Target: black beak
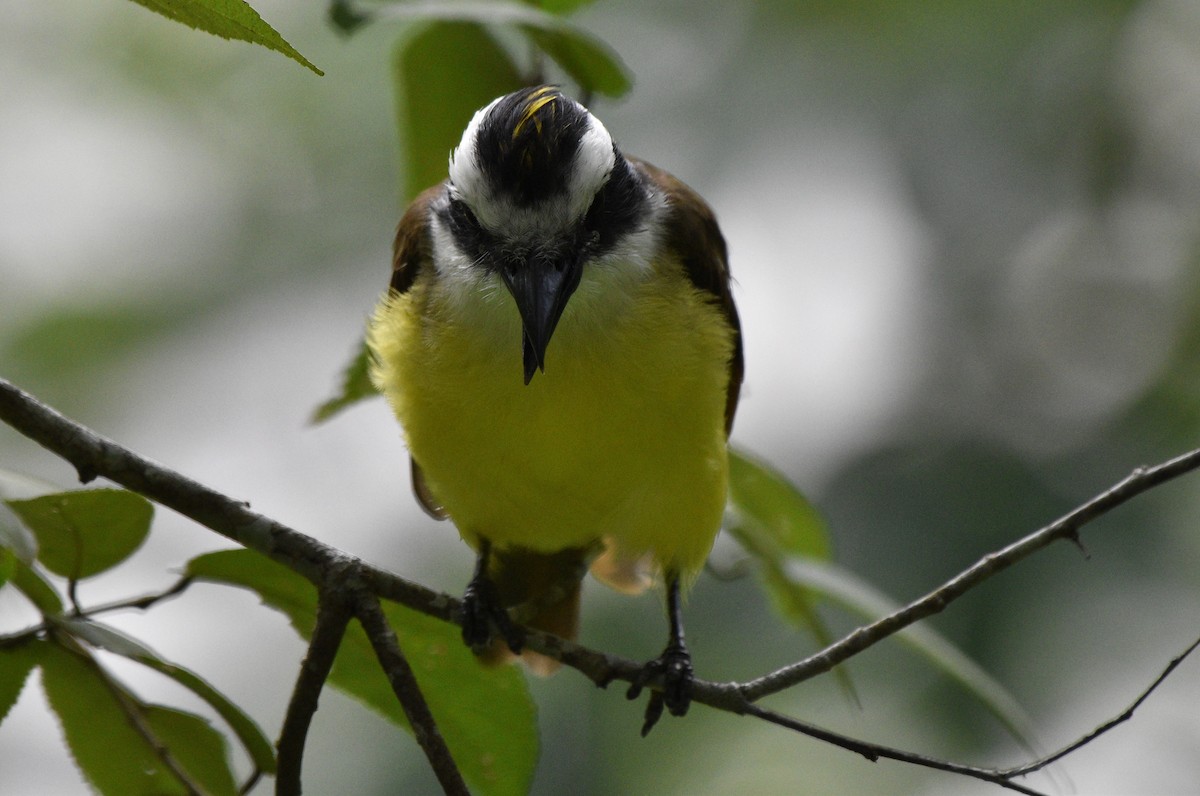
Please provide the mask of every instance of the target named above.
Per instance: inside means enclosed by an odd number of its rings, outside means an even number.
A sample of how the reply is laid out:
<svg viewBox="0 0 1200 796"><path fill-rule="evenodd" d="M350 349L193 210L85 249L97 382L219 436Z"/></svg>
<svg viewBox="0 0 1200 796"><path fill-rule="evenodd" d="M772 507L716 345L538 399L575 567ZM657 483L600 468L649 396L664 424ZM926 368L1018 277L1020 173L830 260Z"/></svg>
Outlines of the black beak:
<svg viewBox="0 0 1200 796"><path fill-rule="evenodd" d="M581 273L581 264L577 255L572 253L565 258L535 253L532 257L505 263L501 270L501 275L519 310L523 327L523 360L525 384L529 384L537 370L545 371L545 350L569 299L579 285Z"/></svg>

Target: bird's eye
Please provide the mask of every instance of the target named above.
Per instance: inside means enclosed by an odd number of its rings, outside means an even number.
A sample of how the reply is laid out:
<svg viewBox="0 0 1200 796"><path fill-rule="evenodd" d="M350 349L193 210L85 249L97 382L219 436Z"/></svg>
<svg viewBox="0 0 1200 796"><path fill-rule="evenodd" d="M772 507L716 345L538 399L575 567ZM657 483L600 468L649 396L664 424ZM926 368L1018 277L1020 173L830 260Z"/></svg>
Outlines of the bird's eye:
<svg viewBox="0 0 1200 796"><path fill-rule="evenodd" d="M479 228L479 223L474 214L464 201L455 197L451 197L449 204L449 209L451 218L456 224L460 224L468 227L475 228Z"/></svg>

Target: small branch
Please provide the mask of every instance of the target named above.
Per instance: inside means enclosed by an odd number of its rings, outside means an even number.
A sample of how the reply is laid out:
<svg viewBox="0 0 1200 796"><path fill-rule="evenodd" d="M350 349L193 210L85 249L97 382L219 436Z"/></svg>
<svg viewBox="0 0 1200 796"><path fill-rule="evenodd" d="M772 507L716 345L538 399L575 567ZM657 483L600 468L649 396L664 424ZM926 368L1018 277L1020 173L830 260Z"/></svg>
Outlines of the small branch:
<svg viewBox="0 0 1200 796"><path fill-rule="evenodd" d="M100 614L128 609L146 610L158 603L177 596L183 592L192 584L193 580L192 576L183 576L165 591L103 604L81 609L78 615L84 618L90 618Z"/></svg>
<svg viewBox="0 0 1200 796"><path fill-rule="evenodd" d="M84 484L102 476L184 515L241 545L259 552L281 562L315 584L321 581L320 564L336 556L338 551L251 510L247 506L180 474L137 455L116 443L67 418L5 380L0 378L0 420L71 463Z"/></svg>
<svg viewBox="0 0 1200 796"><path fill-rule="evenodd" d="M469 792L458 768L438 728L413 672L376 597L364 591L357 601L355 613L368 637L409 722L418 743L424 752L445 793L454 796L469 796Z"/></svg>
<svg viewBox="0 0 1200 796"><path fill-rule="evenodd" d="M853 738L791 718L754 704L747 710L748 714L861 755L871 762L876 762L880 759L889 759L918 766L957 774L985 781L1030 796L1044 796L1040 792L1010 781L1008 775L999 771L957 764Z"/></svg>
<svg viewBox="0 0 1200 796"><path fill-rule="evenodd" d="M318 602L318 611L311 639L291 696L277 745L278 761L275 788L276 796L298 796L302 793L301 776L303 754L308 730L318 706L319 697L333 664L351 615L346 601L324 590Z"/></svg>
<svg viewBox="0 0 1200 796"><path fill-rule="evenodd" d="M171 587L160 593L103 604L89 608L73 610L70 615L85 618L91 618L99 614L131 608L146 609L159 602L177 595L185 590L193 580L189 576L182 578ZM25 642L45 632L51 627L50 623L44 621L11 634L0 635L0 648Z"/></svg>
<svg viewBox="0 0 1200 796"><path fill-rule="evenodd" d="M1195 450L1154 467L1140 467L1120 482L1058 520L998 551L989 554L930 593L876 622L859 628L815 655L744 684L741 689L747 699L753 702L830 670L840 663L920 620L940 612L952 602L984 581L1059 539L1077 540L1080 528L1149 489L1200 467L1200 450Z"/></svg>
<svg viewBox="0 0 1200 796"><path fill-rule="evenodd" d="M263 775L263 771L256 766L251 773L238 789L239 796L247 796L257 784Z"/></svg>
<svg viewBox="0 0 1200 796"><path fill-rule="evenodd" d="M69 602L72 607L72 615L77 616L82 616L82 610L79 604L77 594L77 588L78 580L74 578L69 578L67 582L67 594Z"/></svg>
<svg viewBox="0 0 1200 796"><path fill-rule="evenodd" d="M1026 775L1042 769L1088 744L1122 723L1131 719L1134 713L1145 701L1189 655L1200 646L1200 639L1196 639L1188 648L1171 660L1165 668L1158 676L1137 698L1124 712L1101 725L1091 732L1056 752L1025 765L1002 770L1002 774L1008 779Z"/></svg>

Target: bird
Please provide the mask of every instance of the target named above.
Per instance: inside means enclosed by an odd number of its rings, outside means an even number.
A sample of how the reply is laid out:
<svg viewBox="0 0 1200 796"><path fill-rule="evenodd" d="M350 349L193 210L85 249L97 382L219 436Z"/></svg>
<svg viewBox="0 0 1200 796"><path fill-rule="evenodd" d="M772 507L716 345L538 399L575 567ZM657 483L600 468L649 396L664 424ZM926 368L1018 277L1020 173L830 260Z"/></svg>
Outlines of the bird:
<svg viewBox="0 0 1200 796"><path fill-rule="evenodd" d="M704 564L720 528L728 489L728 444L744 372L740 321L732 295L726 245L712 209L695 191L664 170L622 152L599 119L557 86L536 84L497 98L475 113L449 158L447 179L415 197L396 228L390 284L367 325L372 379L398 418L410 456L413 493L429 515L451 521L477 555L462 602L462 639L486 662L522 657L536 672L548 673L558 664L524 649L523 625L573 640L578 635L581 586L588 571L619 590L637 592L650 583L663 583L669 640L661 655L647 662L628 690L630 700L651 687L642 734L648 733L666 709L674 716L687 714L695 677L682 623L683 598Z"/></svg>

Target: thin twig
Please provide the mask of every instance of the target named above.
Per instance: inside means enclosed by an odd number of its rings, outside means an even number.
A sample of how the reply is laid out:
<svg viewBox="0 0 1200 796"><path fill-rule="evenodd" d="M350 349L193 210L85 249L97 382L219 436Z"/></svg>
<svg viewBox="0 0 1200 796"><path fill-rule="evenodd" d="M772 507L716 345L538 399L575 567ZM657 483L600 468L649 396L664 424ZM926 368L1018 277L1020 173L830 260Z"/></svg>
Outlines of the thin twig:
<svg viewBox="0 0 1200 796"><path fill-rule="evenodd" d="M254 769L238 789L239 796L247 796L257 784L262 777L263 771L255 765Z"/></svg>
<svg viewBox="0 0 1200 796"><path fill-rule="evenodd" d="M889 759L918 766L957 774L985 781L1031 796L1044 796L1040 792L1010 781L1006 775L995 770L956 764L874 743L858 740L775 712L754 704L747 710L748 714L861 755L873 763L881 759Z"/></svg>
<svg viewBox="0 0 1200 796"><path fill-rule="evenodd" d="M160 592L140 596L84 608L78 614L83 618L89 618L104 613L128 609L146 610L156 604L179 595L191 585L194 579L189 575L180 578L175 584Z"/></svg>
<svg viewBox="0 0 1200 796"><path fill-rule="evenodd" d="M445 793L454 796L469 796L469 792L458 768L438 728L413 672L384 613L378 600L374 595L364 591L357 601L355 612L367 635L418 742L425 754Z"/></svg>
<svg viewBox="0 0 1200 796"><path fill-rule="evenodd" d="M950 603L987 579L1059 539L1076 540L1081 527L1149 489L1200 467L1200 450L1195 450L1154 467L1139 467L1117 484L1056 521L999 550L986 556L933 591L876 622L861 627L814 655L744 684L742 690L747 699L753 702L830 670L838 664L916 622L944 610Z"/></svg>
<svg viewBox="0 0 1200 796"><path fill-rule="evenodd" d="M1052 764L1093 741L1122 723L1131 719L1134 713L1145 701L1190 654L1200 646L1200 639L1196 639L1188 648L1171 660L1159 675L1137 698L1125 711L1074 742L1053 753L1025 765L1002 770L1001 773L1007 778L1014 778L1032 773Z"/></svg>
<svg viewBox="0 0 1200 796"><path fill-rule="evenodd" d="M322 592L312 636L291 696L277 745L278 761L275 788L276 796L299 796L302 791L301 777L302 761L308 729L318 706L319 697L333 664L351 615L349 607L345 601L327 592Z"/></svg>
<svg viewBox="0 0 1200 796"><path fill-rule="evenodd" d="M72 611L70 615L87 619L103 613L132 608L144 610L161 601L177 595L186 589L193 580L188 576L181 579L168 589L162 592L108 603ZM47 631L54 624L44 621L13 633L0 636L0 648L25 642Z"/></svg>

